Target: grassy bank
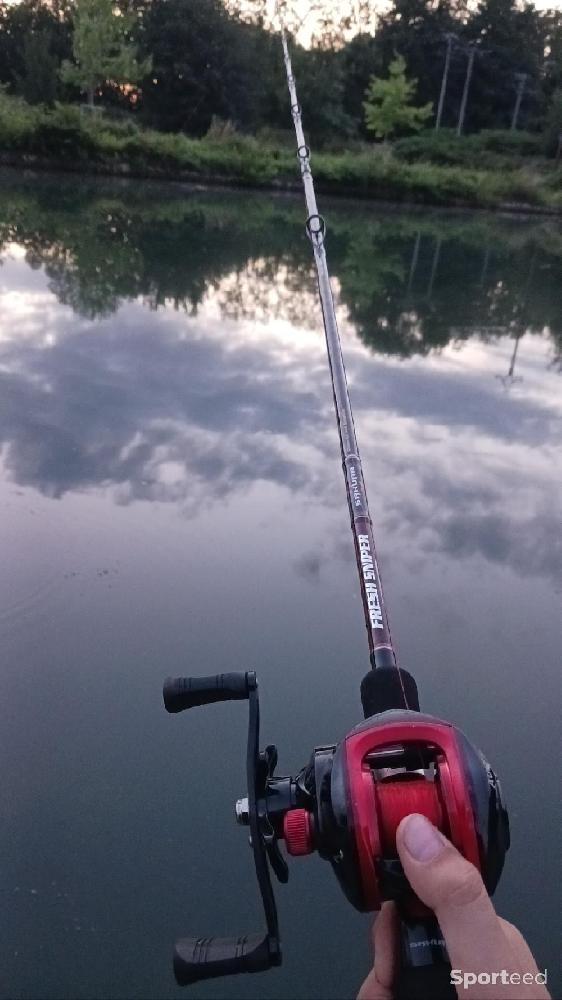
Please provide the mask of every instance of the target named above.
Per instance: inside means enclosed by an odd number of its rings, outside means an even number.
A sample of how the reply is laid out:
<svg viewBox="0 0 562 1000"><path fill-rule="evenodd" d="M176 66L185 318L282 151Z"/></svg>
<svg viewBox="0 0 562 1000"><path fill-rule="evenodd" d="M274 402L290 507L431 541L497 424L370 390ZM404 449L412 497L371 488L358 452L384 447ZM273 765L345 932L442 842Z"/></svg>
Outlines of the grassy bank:
<svg viewBox="0 0 562 1000"><path fill-rule="evenodd" d="M27 105L23 101L0 94L0 156L4 162L37 167L62 168L75 171L232 184L255 187L290 188L300 184L293 151L272 142L240 135L232 130L216 131L199 140L180 133L163 133L139 128L136 124L84 117L76 107L60 105L51 110ZM443 137L438 157L406 143L392 149L357 147L353 151L321 152L313 155L314 177L319 190L365 198L480 207L526 206L555 211L562 211L562 169L541 157L507 156L491 151L487 157L454 150L454 139Z"/></svg>

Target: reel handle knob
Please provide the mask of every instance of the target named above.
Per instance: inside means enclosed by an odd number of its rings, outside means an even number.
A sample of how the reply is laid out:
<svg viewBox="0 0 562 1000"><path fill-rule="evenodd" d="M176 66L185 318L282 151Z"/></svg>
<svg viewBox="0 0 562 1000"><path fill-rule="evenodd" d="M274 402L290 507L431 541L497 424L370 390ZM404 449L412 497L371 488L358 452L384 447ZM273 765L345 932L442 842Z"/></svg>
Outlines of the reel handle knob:
<svg viewBox="0 0 562 1000"><path fill-rule="evenodd" d="M177 941L174 952L174 975L179 986L186 986L201 980L242 973L252 973L264 971L275 965L280 963L280 953L272 948L269 933L243 935L238 937L184 938Z"/></svg>
<svg viewBox="0 0 562 1000"><path fill-rule="evenodd" d="M163 687L164 706L169 713L177 713L193 707L224 701L235 700L243 700L249 698L249 691L256 687L255 673L226 673L202 677L186 677L174 678L170 677L165 680Z"/></svg>

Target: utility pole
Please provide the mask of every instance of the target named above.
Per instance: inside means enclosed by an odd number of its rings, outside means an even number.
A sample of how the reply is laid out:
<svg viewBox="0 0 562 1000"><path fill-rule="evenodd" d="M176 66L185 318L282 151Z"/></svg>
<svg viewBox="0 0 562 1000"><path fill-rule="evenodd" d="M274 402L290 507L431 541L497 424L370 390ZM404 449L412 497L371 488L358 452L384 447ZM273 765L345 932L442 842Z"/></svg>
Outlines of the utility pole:
<svg viewBox="0 0 562 1000"><path fill-rule="evenodd" d="M457 131L457 136L461 136L464 124L469 88L473 70L473 67L476 50L474 44L470 44L468 50L468 58L467 69L458 122Z"/></svg>
<svg viewBox="0 0 562 1000"><path fill-rule="evenodd" d="M433 293L433 289L439 263L443 240L443 236L438 236L436 242L431 271L430 278L426 294L427 301L430 301Z"/></svg>
<svg viewBox="0 0 562 1000"><path fill-rule="evenodd" d="M407 294L410 295L412 288L415 272L417 268L421 238L421 232L418 230L417 232L412 255L407 290Z"/></svg>
<svg viewBox="0 0 562 1000"><path fill-rule="evenodd" d="M526 326L524 317L529 295L531 284L534 274L537 255L537 246L535 245L530 261L527 279L523 290L521 302L520 316L516 325L514 345L507 375L496 375L497 379L502 382L503 386L508 389L517 382L521 382L523 377L515 374L515 367L519 342L525 332Z"/></svg>
<svg viewBox="0 0 562 1000"><path fill-rule="evenodd" d="M490 244L487 240L485 247L485 251L484 255L482 268L480 276L479 286L481 289L484 285L485 280L487 275L490 258L491 251Z"/></svg>
<svg viewBox="0 0 562 1000"><path fill-rule="evenodd" d="M519 342L524 332L522 328L519 328L516 333L513 350L507 375L501 375L497 374L495 377L502 383L505 389L508 389L517 382L521 382L524 377L514 374Z"/></svg>
<svg viewBox="0 0 562 1000"><path fill-rule="evenodd" d="M452 50L453 43L456 37L453 33L446 33L445 36L447 44L445 60L438 105L435 127L436 132L440 127L445 98Z"/></svg>
<svg viewBox="0 0 562 1000"><path fill-rule="evenodd" d="M516 73L515 78L517 82L517 88L516 99L511 122L511 130L516 130L522 100L528 76L528 73Z"/></svg>

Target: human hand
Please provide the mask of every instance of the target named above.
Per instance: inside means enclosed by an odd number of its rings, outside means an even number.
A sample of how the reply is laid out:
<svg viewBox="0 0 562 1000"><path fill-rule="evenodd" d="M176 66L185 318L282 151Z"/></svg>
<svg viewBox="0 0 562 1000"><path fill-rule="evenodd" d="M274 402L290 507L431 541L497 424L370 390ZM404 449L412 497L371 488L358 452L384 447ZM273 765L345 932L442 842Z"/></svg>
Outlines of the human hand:
<svg viewBox="0 0 562 1000"><path fill-rule="evenodd" d="M397 847L404 871L416 895L434 911L445 940L452 967L464 973L515 973L521 980L520 985L503 983L500 978L487 984L476 983L457 987L457 996L465 1000L550 1000L546 987L534 980L538 969L531 952L521 933L512 925L497 915L479 873L425 817L414 814L402 819L396 834ZM395 904L385 902L375 922L373 937L375 958L373 968L360 989L357 1000L392 1000L394 979L398 969L399 922ZM530 985L523 982L523 975L533 974L533 981Z"/></svg>

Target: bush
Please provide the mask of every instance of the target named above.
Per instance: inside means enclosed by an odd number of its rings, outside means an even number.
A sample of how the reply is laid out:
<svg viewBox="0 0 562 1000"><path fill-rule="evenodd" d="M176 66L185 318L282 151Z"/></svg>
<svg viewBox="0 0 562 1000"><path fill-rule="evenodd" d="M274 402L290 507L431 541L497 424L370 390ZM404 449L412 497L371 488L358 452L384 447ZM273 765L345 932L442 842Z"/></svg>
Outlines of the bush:
<svg viewBox="0 0 562 1000"><path fill-rule="evenodd" d="M33 134L42 115L41 110L28 104L20 98L11 97L7 94L4 88L0 87L0 145L6 149L25 149L28 142Z"/></svg>
<svg viewBox="0 0 562 1000"><path fill-rule="evenodd" d="M356 155L334 156L321 154L315 158L315 176L325 188L396 201L411 200L444 205L453 203L487 207L509 202L542 205L558 205L562 200L557 194L550 175L546 178L526 170L498 171L493 172L464 166L443 166L427 162L404 163L391 156Z"/></svg>
<svg viewBox="0 0 562 1000"><path fill-rule="evenodd" d="M487 151L510 156L537 156L543 154L543 141L541 135L517 130L484 130L476 135L468 137L473 142L474 150Z"/></svg>
<svg viewBox="0 0 562 1000"><path fill-rule="evenodd" d="M56 104L54 110L45 110L36 125L33 137L33 151L46 155L79 157L95 153L96 143L94 132L96 125L92 122L83 120L79 109L73 106Z"/></svg>
<svg viewBox="0 0 562 1000"><path fill-rule="evenodd" d="M236 127L231 120L225 120L216 115L213 115L208 129L205 138L211 141L217 142L222 141L231 141L238 136Z"/></svg>
<svg viewBox="0 0 562 1000"><path fill-rule="evenodd" d="M438 130L426 130L417 135L397 140L393 144L392 149L395 156L410 163L422 160L438 164L456 164L466 162L467 158L472 159L473 154L467 146L467 140L463 138L459 139L454 131L447 129Z"/></svg>
<svg viewBox="0 0 562 1000"><path fill-rule="evenodd" d="M272 148L279 150L291 151L295 150L295 137L294 130L287 128L286 129L268 126L263 126L256 132L256 138L260 146Z"/></svg>
<svg viewBox="0 0 562 1000"><path fill-rule="evenodd" d="M393 145L393 152L399 158L407 162L424 161L444 165L471 165L493 169L500 169L507 165L506 160L512 165L514 158L542 155L543 149L543 138L539 135L519 131L499 130L485 130L476 134L458 137L454 130L443 129L438 131L427 130L415 136L396 141Z"/></svg>
<svg viewBox="0 0 562 1000"><path fill-rule="evenodd" d="M28 106L22 99L10 97L0 87L0 143L5 150L36 154L59 161L64 156L66 160L115 172L135 170L138 174L184 176L258 186L300 184L294 148L278 148L238 132L228 123L215 122L205 139L194 139L182 133L165 133L139 128L131 120L121 121L81 114L77 107L58 104L51 110ZM344 152L314 152L313 167L318 184L328 191L397 201L412 200L436 204L463 204L489 206L513 202L562 207L561 170L552 170L545 159L540 166L522 158L521 150L534 151L539 138L523 134L488 132L459 139L450 131L429 132L397 142L394 146L355 146ZM517 156L496 152L509 144L520 151ZM503 164L502 169L483 169L492 160Z"/></svg>
<svg viewBox="0 0 562 1000"><path fill-rule="evenodd" d="M134 136L139 134L140 129L136 122L130 119L115 119L108 117L105 114L97 120L93 120L88 123L83 120L84 125L88 124L103 130L103 132L120 137Z"/></svg>

